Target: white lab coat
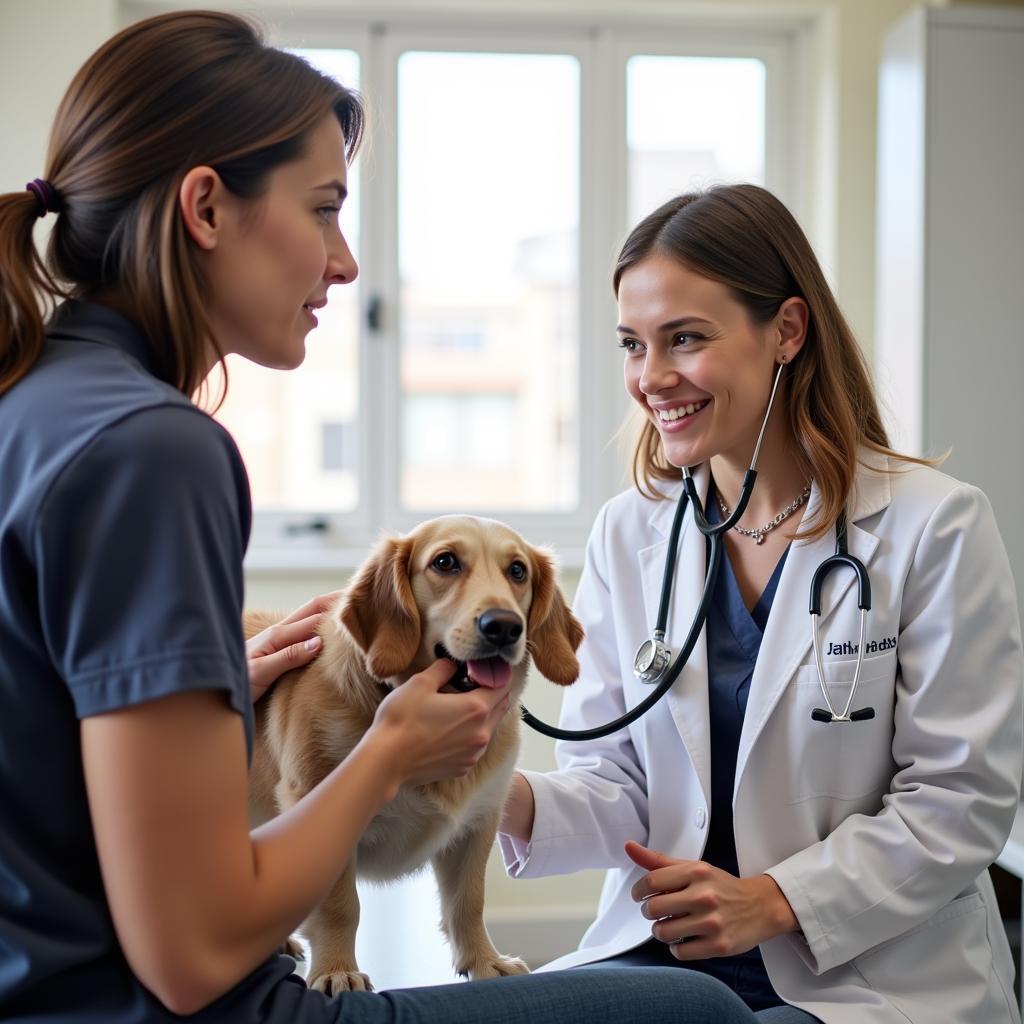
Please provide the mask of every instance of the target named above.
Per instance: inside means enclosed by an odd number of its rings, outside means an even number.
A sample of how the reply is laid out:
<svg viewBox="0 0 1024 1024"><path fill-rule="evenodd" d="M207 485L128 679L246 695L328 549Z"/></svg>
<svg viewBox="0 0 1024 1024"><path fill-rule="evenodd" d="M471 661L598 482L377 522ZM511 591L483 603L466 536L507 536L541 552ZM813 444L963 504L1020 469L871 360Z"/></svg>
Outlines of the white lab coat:
<svg viewBox="0 0 1024 1024"><path fill-rule="evenodd" d="M847 725L812 722L811 709L823 705L813 658L808 598L812 572L834 549L834 530L815 542L793 544L781 575L751 684L736 766L734 829L741 876L770 873L791 903L803 931L771 939L760 947L771 980L780 997L831 1024L991 1024L1020 1021L1013 990L1013 966L987 870L1008 837L1021 789L1024 663L1014 583L989 503L980 491L929 468L894 463L865 452L849 507L849 550L869 568L873 604L867 625L868 652L853 708L874 706L874 719ZM689 662L666 697L636 724L601 741L558 744L559 772L526 773L536 797L535 827L529 845L500 837L507 870L515 877L534 877L608 867L597 916L577 951L547 966L554 968L590 962L625 951L649 939L651 925L628 894L641 873L622 852L626 838L679 858L700 859L708 835L710 780L706 646L703 633ZM569 728L598 725L619 716L651 692L632 675L634 653L655 622L674 501L653 502L630 490L605 505L593 528L574 608L588 632L581 653L581 679L566 692L562 723ZM858 642L860 618L854 572L838 569L823 588L822 647L832 703L844 707L856 657L841 646ZM682 531L667 641L678 649L694 615L703 582L706 546L688 513ZM815 518L820 494L812 487L804 523ZM707 494L707 469L694 474L702 497ZM680 485L664 488L675 499Z"/></svg>

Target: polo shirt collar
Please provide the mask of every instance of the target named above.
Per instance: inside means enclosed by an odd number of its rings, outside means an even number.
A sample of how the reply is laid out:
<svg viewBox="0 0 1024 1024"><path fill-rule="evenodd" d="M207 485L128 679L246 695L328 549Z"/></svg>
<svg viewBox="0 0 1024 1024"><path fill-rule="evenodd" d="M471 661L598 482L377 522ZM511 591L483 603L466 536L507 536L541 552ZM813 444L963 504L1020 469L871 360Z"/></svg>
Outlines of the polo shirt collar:
<svg viewBox="0 0 1024 1024"><path fill-rule="evenodd" d="M67 341L82 341L106 345L120 349L135 359L148 373L159 377L156 355L140 329L123 315L106 306L69 298L58 306L46 327L47 335L51 338Z"/></svg>

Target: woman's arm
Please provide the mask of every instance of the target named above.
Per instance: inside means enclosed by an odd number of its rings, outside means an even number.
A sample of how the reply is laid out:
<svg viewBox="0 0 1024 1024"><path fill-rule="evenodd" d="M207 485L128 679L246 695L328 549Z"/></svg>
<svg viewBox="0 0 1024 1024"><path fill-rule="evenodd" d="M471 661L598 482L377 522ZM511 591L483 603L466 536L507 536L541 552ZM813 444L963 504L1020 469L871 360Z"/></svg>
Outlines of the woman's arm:
<svg viewBox="0 0 1024 1024"><path fill-rule="evenodd" d="M88 797L107 897L122 948L136 976L174 1013L193 1013L230 989L267 958L325 895L351 856L364 828L404 781L416 783L465 774L480 757L508 705L505 695L481 688L468 694L439 694L452 669L444 662L411 679L383 702L374 725L349 757L298 804L250 835L248 822L246 755L242 719L213 691L183 693L82 720L81 736Z"/></svg>

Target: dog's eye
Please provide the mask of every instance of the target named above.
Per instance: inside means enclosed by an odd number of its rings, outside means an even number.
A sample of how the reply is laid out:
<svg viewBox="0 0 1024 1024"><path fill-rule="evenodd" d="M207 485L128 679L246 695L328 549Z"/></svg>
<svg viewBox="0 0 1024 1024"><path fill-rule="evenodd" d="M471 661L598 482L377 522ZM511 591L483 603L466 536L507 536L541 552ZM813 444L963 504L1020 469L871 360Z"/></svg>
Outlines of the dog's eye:
<svg viewBox="0 0 1024 1024"><path fill-rule="evenodd" d="M515 560L509 568L509 574L513 581L522 583L527 579L528 573L526 566L522 561Z"/></svg>
<svg viewBox="0 0 1024 1024"><path fill-rule="evenodd" d="M435 557L431 564L432 568L441 573L452 573L458 571L461 567L457 557L451 552L443 552Z"/></svg>

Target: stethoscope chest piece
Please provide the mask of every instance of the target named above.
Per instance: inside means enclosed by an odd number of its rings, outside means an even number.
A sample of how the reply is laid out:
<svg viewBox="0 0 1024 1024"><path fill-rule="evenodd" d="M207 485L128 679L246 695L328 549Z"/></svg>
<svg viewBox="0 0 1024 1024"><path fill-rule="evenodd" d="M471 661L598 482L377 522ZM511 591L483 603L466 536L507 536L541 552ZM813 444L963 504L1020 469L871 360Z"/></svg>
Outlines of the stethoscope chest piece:
<svg viewBox="0 0 1024 1024"><path fill-rule="evenodd" d="M634 673L638 680L646 684L655 684L661 681L671 661L671 652L660 636L656 632L651 639L644 641L638 649L634 661Z"/></svg>

